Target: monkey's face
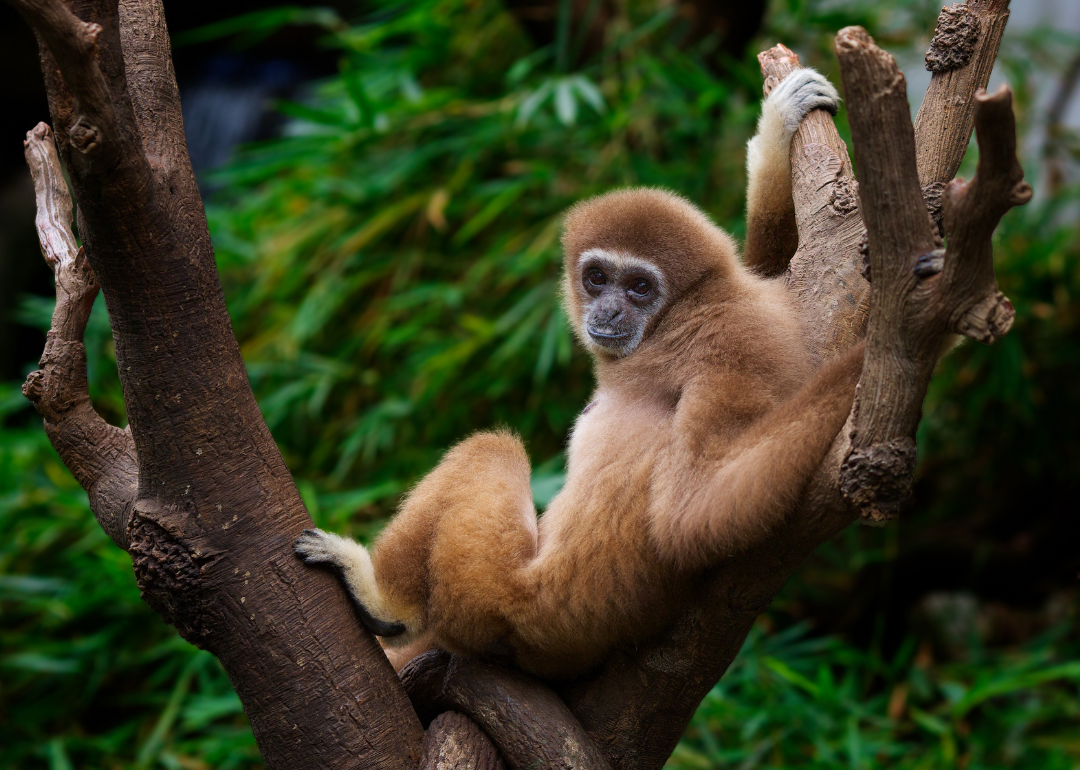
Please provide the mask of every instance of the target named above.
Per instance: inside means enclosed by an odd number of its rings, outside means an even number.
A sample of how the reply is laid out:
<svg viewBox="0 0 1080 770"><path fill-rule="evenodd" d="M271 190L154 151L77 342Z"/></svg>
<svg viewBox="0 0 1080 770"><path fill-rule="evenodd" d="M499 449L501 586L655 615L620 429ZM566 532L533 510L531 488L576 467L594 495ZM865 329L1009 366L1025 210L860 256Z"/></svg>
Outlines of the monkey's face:
<svg viewBox="0 0 1080 770"><path fill-rule="evenodd" d="M581 299L582 315L581 320L584 342L593 353L619 358L629 355L640 345L665 302L666 292L662 273L650 262L630 255L594 248L583 253L578 261L577 290Z"/></svg>

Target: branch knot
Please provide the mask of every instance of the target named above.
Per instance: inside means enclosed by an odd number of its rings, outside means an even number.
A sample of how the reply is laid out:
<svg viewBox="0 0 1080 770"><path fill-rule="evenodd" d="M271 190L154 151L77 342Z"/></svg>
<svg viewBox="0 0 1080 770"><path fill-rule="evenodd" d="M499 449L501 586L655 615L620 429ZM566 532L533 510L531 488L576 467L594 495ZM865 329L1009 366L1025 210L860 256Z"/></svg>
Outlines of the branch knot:
<svg viewBox="0 0 1080 770"><path fill-rule="evenodd" d="M880 522L895 518L910 505L912 497L911 482L917 459L916 444L911 437L902 437L853 450L840 467L840 489L845 500L862 513L863 518L873 522Z"/></svg>
<svg viewBox="0 0 1080 770"><path fill-rule="evenodd" d="M980 31L978 17L965 6L957 4L941 10L932 41L925 57L925 69L933 73L943 73L964 67L970 60L974 52Z"/></svg>
<svg viewBox="0 0 1080 770"><path fill-rule="evenodd" d="M69 132L69 137L71 145L82 154L87 154L91 152L99 146L99 132L97 128L89 124L84 116L80 116Z"/></svg>
<svg viewBox="0 0 1080 770"><path fill-rule="evenodd" d="M953 327L957 333L984 344L990 344L1001 338L1011 329L1015 315L1014 306L1000 290L995 290L993 294L988 295L961 315Z"/></svg>

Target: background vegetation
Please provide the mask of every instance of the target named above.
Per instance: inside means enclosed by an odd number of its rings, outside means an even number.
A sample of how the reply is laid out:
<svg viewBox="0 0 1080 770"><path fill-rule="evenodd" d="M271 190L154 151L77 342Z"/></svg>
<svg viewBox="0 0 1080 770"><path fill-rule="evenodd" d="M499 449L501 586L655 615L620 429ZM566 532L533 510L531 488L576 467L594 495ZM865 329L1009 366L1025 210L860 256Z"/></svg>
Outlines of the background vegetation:
<svg viewBox="0 0 1080 770"><path fill-rule="evenodd" d="M675 6L629 1L609 28L605 53L575 66L582 40L564 23L553 45L537 49L495 0L416 0L403 4L378 3L356 24L327 11L284 9L205 29L188 40L240 33L240 45L287 23L316 25L340 57L340 73L279 108L291 117L286 137L249 147L210 180L216 191L207 207L230 310L260 405L318 525L367 538L377 530L400 494L453 443L474 430L505 423L523 434L536 465L535 494L542 505L561 484L564 436L592 388L590 371L557 306L560 213L572 202L623 184L659 185L685 193L736 234L742 235L744 145L755 124L761 84L755 61L721 58L710 38L690 45ZM1077 158L1077 138L1046 128L1031 88L1080 51L1078 40L1047 32L1009 38L999 67L1017 92L1028 174L1040 191L1034 203L1007 216L997 242L1000 283L1018 309L1016 330L993 348L964 345L944 361L929 398L920 438L920 506L907 520L885 529L854 528L826 547L791 581L724 680L707 697L671 761L672 768L1080 767L1080 636L1076 629L1080 357L1080 190L1068 182ZM215 658L186 644L140 601L128 560L93 523L84 494L60 464L13 382L0 395L0 767L255 768L260 761L237 699ZM887 47L917 63L936 17L936 2L774 1L758 50L780 39L836 81L830 41L840 26L863 24ZM124 421L107 320L99 306L87 332L93 396L107 418ZM18 310L20 321L47 329L51 302L27 297Z"/></svg>

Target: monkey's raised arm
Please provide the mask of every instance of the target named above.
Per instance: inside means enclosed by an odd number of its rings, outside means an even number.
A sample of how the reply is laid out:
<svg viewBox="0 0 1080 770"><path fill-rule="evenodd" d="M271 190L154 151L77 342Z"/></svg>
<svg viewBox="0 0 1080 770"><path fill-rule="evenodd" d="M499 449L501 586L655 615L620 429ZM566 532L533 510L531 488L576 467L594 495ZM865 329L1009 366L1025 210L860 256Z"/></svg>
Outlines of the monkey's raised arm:
<svg viewBox="0 0 1080 770"><path fill-rule="evenodd" d="M825 78L813 69L805 68L788 75L763 101L757 132L747 146L748 189L747 194L747 239L744 258L745 264L762 275L778 275L784 271L799 245L791 183L791 172L789 155L792 138L804 117L815 109L824 109L835 115L839 98L836 90Z"/></svg>

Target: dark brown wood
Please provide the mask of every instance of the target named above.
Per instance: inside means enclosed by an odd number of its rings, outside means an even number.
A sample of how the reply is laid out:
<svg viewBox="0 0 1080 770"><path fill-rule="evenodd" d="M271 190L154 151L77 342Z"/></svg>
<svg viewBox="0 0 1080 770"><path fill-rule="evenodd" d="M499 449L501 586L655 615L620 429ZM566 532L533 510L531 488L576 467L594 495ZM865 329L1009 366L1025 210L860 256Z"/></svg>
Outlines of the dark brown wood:
<svg viewBox="0 0 1080 770"><path fill-rule="evenodd" d="M944 259L939 301L950 331L986 344L994 342L1011 328L1014 314L1013 307L998 289L995 280L991 237L1001 218L1012 207L1026 204L1032 196L1032 187L1026 181L1016 153L1016 134L1011 91L1003 84L993 95L982 91L975 95L975 127L980 153L977 175L968 183L955 179L946 187L943 199L944 228L949 243Z"/></svg>
<svg viewBox="0 0 1080 770"><path fill-rule="evenodd" d="M935 227L925 209L917 170L915 138L909 119L905 81L892 57L877 47L863 29L855 27L842 30L835 43L847 95L857 165L864 177L876 181L861 188L861 205L867 229L872 286L866 359L850 426L851 450L840 472L843 494L870 519L893 518L909 503L911 474L915 465L915 433L933 370L951 332L958 332L989 343L1009 329L1013 309L995 287L990 237L1004 211L1031 198L1015 156L1015 131L1008 88L993 97L978 97L973 100L981 120L980 141L989 157L980 160L981 183L970 188L954 180L945 191L950 251L943 251Z"/></svg>
<svg viewBox="0 0 1080 770"><path fill-rule="evenodd" d="M467 715L492 739L511 770L527 770L538 767L568 767L583 770L606 770L609 766L605 758L561 699L543 683L519 672L499 665L466 659L440 651L433 651L414 659L401 672L401 679L418 713L424 716L452 709Z"/></svg>
<svg viewBox="0 0 1080 770"><path fill-rule="evenodd" d="M494 745L482 730L469 718L455 712L445 712L437 717L431 724L425 736L424 753L420 765L420 770L505 770L505 764Z"/></svg>
<svg viewBox="0 0 1080 770"><path fill-rule="evenodd" d="M424 732L378 643L357 624L343 590L330 574L305 567L292 553L291 542L311 522L252 396L225 306L201 206L184 147L180 108L168 59L168 42L159 0L124 0L122 25L117 0L11 0L37 32L60 154L66 163L78 208L80 235L109 310L134 452L116 454L131 466L137 456L137 476L117 474L114 478L137 487L126 528L106 527L115 540L129 549L143 598L188 639L218 655L240 695L268 768L348 767L413 768L420 760ZM77 472L81 456L96 452L97 435L68 418L72 429L51 438L66 463ZM61 372L85 392L78 340L62 347L50 341L42 371ZM93 498L109 497L84 474L80 478ZM27 386L43 390L50 404L48 376ZM120 442L130 434L93 423ZM78 416L92 419L88 399Z"/></svg>

